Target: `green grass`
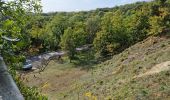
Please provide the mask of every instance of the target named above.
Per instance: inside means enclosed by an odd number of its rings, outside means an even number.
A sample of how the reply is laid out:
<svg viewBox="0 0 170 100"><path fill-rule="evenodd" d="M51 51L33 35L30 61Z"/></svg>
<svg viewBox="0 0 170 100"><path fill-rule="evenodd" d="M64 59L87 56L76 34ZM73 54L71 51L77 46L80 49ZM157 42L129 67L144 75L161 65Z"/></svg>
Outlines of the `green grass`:
<svg viewBox="0 0 170 100"><path fill-rule="evenodd" d="M123 99L130 100L153 100L151 99L158 100L166 100L170 99L170 70L151 75L146 76L138 78L134 78L134 77L146 72L156 65L166 61L170 61L170 39L156 37L152 37L147 39L142 42L136 44L117 55L113 56L113 58L104 62L100 64L92 63L87 63L89 60L86 61L83 55L80 55L79 58L83 58L85 63L77 61L73 61L74 63L70 63L66 62L63 64L59 64L52 62L50 64L47 68L41 75L37 74L35 75L41 79L41 82L33 78L33 74L28 77L31 81L26 83L30 86L37 86L40 88L41 84L47 81L53 85L42 90L42 92L48 95L51 100L59 99L60 100L85 100L98 98L96 99L101 100L125 100ZM85 94L90 94L90 97L89 97ZM155 44L154 41L158 41ZM87 66L88 70L85 69ZM56 85L59 83L60 85Z"/></svg>

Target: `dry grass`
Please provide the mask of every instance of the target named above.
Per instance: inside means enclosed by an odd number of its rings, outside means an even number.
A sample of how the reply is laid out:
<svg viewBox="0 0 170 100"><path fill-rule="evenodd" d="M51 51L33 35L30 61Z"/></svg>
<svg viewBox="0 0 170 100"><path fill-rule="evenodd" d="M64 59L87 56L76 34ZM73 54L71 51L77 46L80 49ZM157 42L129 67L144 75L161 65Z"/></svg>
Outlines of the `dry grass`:
<svg viewBox="0 0 170 100"><path fill-rule="evenodd" d="M62 100L86 100L90 99L89 97L94 98L98 100L125 100L123 99L130 100L166 100L170 99L170 71L168 66L170 59L170 39L162 37L163 38L157 37L151 37L139 43L138 43L122 52L121 54L115 55L112 59L92 67L94 68L87 71L79 69L82 67L76 67L68 63L64 64L57 64L52 61L44 72L40 74L34 74L30 73L30 75L26 74L27 82L25 79L25 83L30 86L37 86L44 93L48 95L51 100L57 100L55 99ZM144 77L136 77L141 75L144 75ZM87 96L88 93L88 97Z"/></svg>
<svg viewBox="0 0 170 100"><path fill-rule="evenodd" d="M53 61L47 66L47 68L44 72L38 73L31 72L26 74L22 76L24 80L23 80L25 84L31 87L34 86L38 87L40 91L48 96L49 96L50 99L54 100L59 96L61 92L70 90L75 83L76 85L77 80L83 75L87 73L85 70L81 70L80 68L75 68L71 65L67 64L58 64Z"/></svg>

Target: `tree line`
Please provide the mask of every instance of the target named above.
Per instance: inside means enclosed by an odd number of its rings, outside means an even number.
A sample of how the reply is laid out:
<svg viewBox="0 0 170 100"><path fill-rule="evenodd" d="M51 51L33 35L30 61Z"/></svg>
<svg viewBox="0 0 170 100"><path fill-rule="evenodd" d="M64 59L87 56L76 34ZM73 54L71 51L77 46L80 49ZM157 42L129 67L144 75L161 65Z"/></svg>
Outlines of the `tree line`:
<svg viewBox="0 0 170 100"><path fill-rule="evenodd" d="M102 57L109 55L113 55L121 51L137 42L141 41L149 36L154 35L161 35L169 33L170 29L169 30L170 20L170 0L157 0L150 2L138 2L134 4L129 4L122 6L118 6L113 8L109 8L97 9L89 12L85 11L77 12L64 12L48 13L35 16L30 25L30 39L32 42L32 46L39 47L38 50L40 52L44 52L50 50L57 50L61 49L69 51L69 55L70 59L74 58L75 52L75 48L87 44L93 44L93 49L95 54Z"/></svg>
<svg viewBox="0 0 170 100"><path fill-rule="evenodd" d="M18 62L22 62L25 60L25 56L35 55L41 53L49 51L63 50L67 51L70 59L74 59L77 54L75 51L75 47L80 47L87 44L93 44L93 55L96 55L97 58L104 57L116 54L120 52L130 46L150 36L155 36L170 35L170 0L157 0L149 2L138 2L133 4L129 4L121 6L117 6L113 8L102 8L90 11L72 12L41 13L41 9L40 0L16 0L9 2L7 2L0 0L0 37L5 36L13 39L17 38L21 40L18 42L10 42L0 38L0 49L1 54L4 58L5 62L9 65L9 70L12 74L26 99L34 98L46 98L33 90L35 89L25 87L19 79L15 71L16 67L23 65Z"/></svg>

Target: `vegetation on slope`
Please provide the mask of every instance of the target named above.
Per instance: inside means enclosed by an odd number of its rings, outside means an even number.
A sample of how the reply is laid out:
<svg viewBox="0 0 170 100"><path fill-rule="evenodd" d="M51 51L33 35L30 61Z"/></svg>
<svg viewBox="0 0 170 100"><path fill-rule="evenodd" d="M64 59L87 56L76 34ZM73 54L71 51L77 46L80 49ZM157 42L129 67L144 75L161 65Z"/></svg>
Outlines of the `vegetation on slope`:
<svg viewBox="0 0 170 100"><path fill-rule="evenodd" d="M93 97L95 97L99 99L111 99L109 100L126 99L130 100L137 99L141 100L146 99L166 99L170 98L169 94L170 92L170 77L169 79L170 71L170 67L166 67L169 69L163 70L160 70L167 66L170 66L170 64L168 64L160 69L158 69L158 73L148 74L150 75L143 75L141 78L141 75L145 73L145 74L153 68L158 64L160 64L170 60L169 54L170 54L170 41L169 37L168 39L164 37L163 38L157 37L151 37L142 42L139 43L127 49L121 53L112 57L114 58L96 66L94 70L90 71L91 74L81 77L81 80L79 80L80 84L78 85L81 87L71 90L70 92L66 92L68 98L74 97L72 95L77 96L73 94L79 93L82 99L88 97L84 94L88 93Z"/></svg>
<svg viewBox="0 0 170 100"><path fill-rule="evenodd" d="M167 63L167 61L170 61L170 41L169 37L149 37L143 41L136 44L129 48L125 50L121 53L114 56L109 60L96 65L89 67L92 69L86 70L84 68L85 66L78 66L72 65L65 61L64 64L58 64L52 61L45 71L40 74L36 73L30 73L23 76L25 83L29 86L37 86L44 93L48 95L50 99L73 100L78 99L107 100L116 100L125 99L132 100L137 99L141 100L146 99L170 99L170 86L170 77L169 79L170 71L170 63Z"/></svg>
<svg viewBox="0 0 170 100"><path fill-rule="evenodd" d="M114 58L96 66L90 66L92 71L79 79L77 84L76 82L75 90L69 89L63 93L65 98L69 97L76 98L78 93L78 97L83 98L85 95L94 99L99 98L104 98L108 96L113 99L121 99L127 97L127 99L140 98L148 98L152 95L158 95L154 97L159 97L168 98L169 87L165 86L162 91L151 89L150 91L146 90L145 84L141 84L146 80L138 80L141 78L145 79L145 77L137 77L138 75L143 74L156 64L163 63L167 60L169 60L168 53L169 55L169 39L160 36L168 36L170 32L170 0L157 0L150 2L140 2L133 4L110 8L99 9L87 12L74 12L66 13L66 12L36 15L33 9L40 10L39 0L37 2L30 0L26 1L16 0L16 1L7 3L0 0L0 7L1 5L0 18L0 35L3 35L14 38L19 38L22 40L17 43L10 43L1 39L0 38L0 43L4 45L4 47L1 51L2 56L4 57L7 64L12 65L11 69L15 76L15 69L22 66L22 62L25 60L25 56L30 56L49 51L59 50L61 49L68 52L68 58L77 64L78 60L82 61L82 55L86 56L91 55L92 60L96 60L95 57L97 58L104 59L109 56ZM156 78L149 78L153 75L146 76L148 80L158 82L158 87L165 81L158 79L164 77L168 81L169 79L165 76L170 74L168 71L164 74L158 73ZM80 47L89 44L94 46L89 51L83 52L75 52L76 47ZM38 92L27 92L30 89L24 88L20 90L26 91L25 96L35 97L33 96ZM142 41L151 36L150 40L145 40L143 44L146 44L146 48L142 43L132 46L136 43ZM24 20L29 13L29 20ZM135 87L136 83L142 88ZM91 62L91 59L87 58L87 62ZM33 8L31 9L24 8L27 6ZM28 5L31 1L33 5ZM157 36L157 38L153 38L152 36ZM159 91L159 96L156 92ZM132 48L126 49L131 46ZM164 84L169 84L168 82Z"/></svg>
<svg viewBox="0 0 170 100"><path fill-rule="evenodd" d="M170 30L169 28L170 24L170 0L156 0L151 2L137 2L139 3L125 5L112 8L107 8L99 9L87 12L72 12L66 13L68 12L52 13L43 14L40 16L34 16L34 19L30 23L28 29L30 33L31 46L27 47L30 52L29 54L41 53L42 52L62 49L69 52L68 55L71 59L75 59L75 55L79 55L75 52L75 48L84 45L89 44L93 44L94 48L93 47L94 54L96 58L100 58L106 57L109 55L113 55L119 53L130 46L152 35L159 35L168 34Z"/></svg>

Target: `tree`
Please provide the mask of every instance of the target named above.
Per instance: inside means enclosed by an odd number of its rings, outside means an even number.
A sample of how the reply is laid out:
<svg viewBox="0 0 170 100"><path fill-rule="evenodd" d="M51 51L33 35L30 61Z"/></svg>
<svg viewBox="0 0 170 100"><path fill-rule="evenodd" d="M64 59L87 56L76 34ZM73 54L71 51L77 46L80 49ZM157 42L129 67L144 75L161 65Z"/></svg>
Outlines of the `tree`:
<svg viewBox="0 0 170 100"><path fill-rule="evenodd" d="M51 23L47 23L46 27L45 25L45 30L43 34L43 36L46 41L45 43L47 47L49 45L50 46L49 50L50 49L54 50L59 48L59 44L61 40L61 37L64 33L64 31L67 27L67 23L66 21L67 17L61 15L57 15L49 22ZM48 37L49 39L47 40L47 39L46 35L51 35ZM48 40L50 43L48 44L47 45Z"/></svg>
<svg viewBox="0 0 170 100"><path fill-rule="evenodd" d="M114 13L107 13L104 17L102 21L102 31L97 33L97 35L93 43L94 46L97 53L102 56L105 56L109 54L114 54L120 51L126 47L124 46L128 46L129 44L129 39L128 34L125 33L127 33L126 30L123 20L124 19L122 15L121 10L120 12L119 10Z"/></svg>
<svg viewBox="0 0 170 100"><path fill-rule="evenodd" d="M75 53L75 45L72 37L73 31L73 29L69 27L69 28L65 30L64 34L61 38L61 43L60 44L63 50L65 50L68 54L68 56L70 60L71 63L71 61L74 57Z"/></svg>
<svg viewBox="0 0 170 100"><path fill-rule="evenodd" d="M100 31L99 33L98 31L96 38L94 40L93 44L96 52L97 58L101 56L103 57L106 56L113 51L113 46L111 42L112 42L111 37L110 39L111 33L102 31Z"/></svg>
<svg viewBox="0 0 170 100"><path fill-rule="evenodd" d="M167 0L158 0L158 3L162 6L164 6Z"/></svg>
<svg viewBox="0 0 170 100"><path fill-rule="evenodd" d="M102 26L102 30L104 30L108 32L111 32L112 30L112 25L111 21L113 16L113 13L111 12L107 12L102 19L101 26Z"/></svg>
<svg viewBox="0 0 170 100"><path fill-rule="evenodd" d="M9 2L7 2L0 0L0 16L1 14L0 21L0 37L1 35L0 42L1 47L1 54L9 66L10 68L9 70L12 74L16 80L18 84L19 87L20 85L20 89L25 98L26 99L37 99L42 98L47 99L37 93L32 90L34 89L28 88L22 85L21 81L17 80L15 72L15 70L10 70L14 68L13 63L13 62L17 62L19 61L15 59L11 60L10 61L10 57L14 58L14 56L17 56L12 52L11 52L13 49L20 48L21 45L15 42L16 43L9 43L8 40L12 40L14 39L18 40L19 38L20 42L18 43L22 43L23 39L25 39L26 38L24 34L25 34L25 27L30 16L31 15L36 13L40 11L41 9L39 0L16 0ZM6 77L5 81L6 80L10 78L7 78L9 75L7 69L5 69L5 75L4 74L4 72L1 72L1 77L3 76L8 76ZM11 95L15 96L17 93L16 91L16 94L8 93L7 94L8 99L16 99L16 97L10 98L12 97ZM0 69L4 69L3 63L1 58L1 64ZM3 85L7 85L10 86L7 82L4 81L0 81L4 84ZM3 40L2 37L7 37L7 39ZM14 92L13 88L12 91ZM2 82L5 82L5 84L4 83ZM13 85L12 86L16 86L14 85ZM8 92L10 92L9 90ZM3 98L5 98L4 96ZM11 55L13 56L10 56ZM10 83L10 80L9 81ZM31 98L30 97L31 95Z"/></svg>
<svg viewBox="0 0 170 100"><path fill-rule="evenodd" d="M163 7L165 6L159 6L159 11L158 9L159 14L157 15L151 16L149 19L150 28L149 33L151 35L158 35L165 34L170 31L170 27L169 29L170 23L169 25L170 21L170 7L169 9L170 6L166 5L168 6Z"/></svg>
<svg viewBox="0 0 170 100"><path fill-rule="evenodd" d="M100 31L100 20L99 16L97 16L87 19L86 26L86 30L89 35L88 36L87 43L89 43L89 44L93 43L93 41L96 35L96 33Z"/></svg>
<svg viewBox="0 0 170 100"><path fill-rule="evenodd" d="M63 50L67 51L69 59L70 59L70 61L75 58L76 50L75 48L83 45L86 43L87 34L84 32L84 30L80 28L81 29L75 30L73 29L69 27L69 28L65 30L64 34L61 38L60 46L61 46Z"/></svg>
<svg viewBox="0 0 170 100"><path fill-rule="evenodd" d="M158 16L155 16L151 17L149 21L151 26L150 27L149 34L152 35L157 35L162 33L164 28L165 28L162 22L162 18Z"/></svg>
<svg viewBox="0 0 170 100"><path fill-rule="evenodd" d="M148 32L147 32L149 28L149 15L148 8L147 10L144 6L145 9L140 10L138 11L134 14L131 14L133 15L127 17L124 22L125 22L125 25L127 29L128 33L131 37L132 44L133 43L135 43L142 40L146 38L148 34Z"/></svg>
<svg viewBox="0 0 170 100"><path fill-rule="evenodd" d="M2 15L0 21L1 19L0 26L0 35L2 36L6 36L12 38L19 38L22 40L20 41L21 43L24 38L25 34L25 28L30 17L33 13L37 13L37 12L41 11L40 6L39 0L17 0L9 2L0 1L0 6L1 4L0 11L0 15ZM8 50L1 49L1 54L5 56L4 53L8 51ZM13 47L17 47L15 44L12 43L9 49L12 49ZM0 38L1 44L1 45L7 43L1 39ZM18 47L19 48L21 48L22 47ZM8 45L10 44L5 44Z"/></svg>
<svg viewBox="0 0 170 100"><path fill-rule="evenodd" d="M80 23L84 23L83 22L85 19L83 15L81 17L81 15L77 13L78 14L73 13L73 14L69 19L68 21L69 27L76 28L76 25Z"/></svg>

